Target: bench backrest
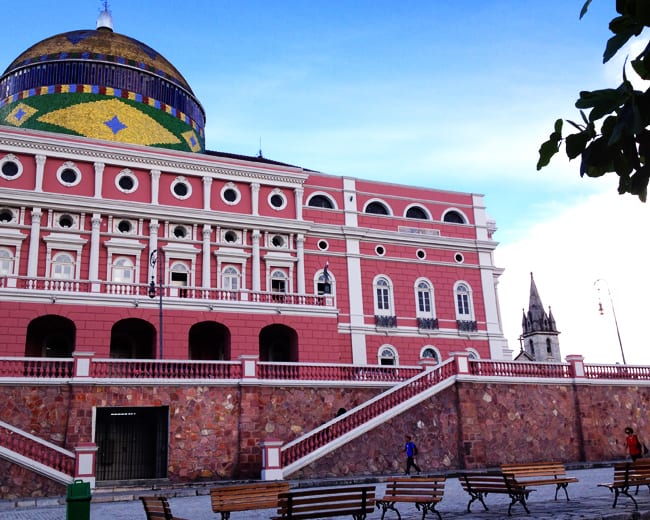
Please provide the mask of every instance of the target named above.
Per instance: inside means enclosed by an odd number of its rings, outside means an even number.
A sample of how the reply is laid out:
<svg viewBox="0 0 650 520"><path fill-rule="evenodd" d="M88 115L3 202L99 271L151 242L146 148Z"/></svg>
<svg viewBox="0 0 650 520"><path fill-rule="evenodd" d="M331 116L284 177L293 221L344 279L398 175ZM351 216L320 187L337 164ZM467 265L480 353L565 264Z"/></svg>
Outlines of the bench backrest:
<svg viewBox="0 0 650 520"><path fill-rule="evenodd" d="M512 474L517 480L529 478L544 477L562 477L567 475L566 469L563 463L559 462L538 462L534 463L508 464L501 464L501 469L503 473Z"/></svg>
<svg viewBox="0 0 650 520"><path fill-rule="evenodd" d="M313 488L301 490L296 490L280 494L277 512L278 516L282 515L296 520L303 519L350 515L367 515L373 512L375 504L375 486L356 486L358 487L335 488Z"/></svg>
<svg viewBox="0 0 650 520"><path fill-rule="evenodd" d="M629 464L630 477L630 483L634 485L639 482L646 484L650 481L650 459L639 459Z"/></svg>
<svg viewBox="0 0 650 520"><path fill-rule="evenodd" d="M251 509L261 509L274 508L278 506L278 497L280 493L284 493L289 491L289 483L285 481L274 481L236 485L230 485L215 487L210 489L211 502L213 511L216 513L224 511L241 511Z"/></svg>
<svg viewBox="0 0 650 520"><path fill-rule="evenodd" d="M394 496L412 496L427 497L441 499L444 493L444 489L446 477L442 476L436 476L432 477L398 478L393 478L387 481L384 498L388 498Z"/></svg>
<svg viewBox="0 0 650 520"><path fill-rule="evenodd" d="M142 496L140 498L143 504L148 520L173 520L173 516L168 502L166 497L156 496Z"/></svg>
<svg viewBox="0 0 650 520"><path fill-rule="evenodd" d="M512 492L524 490L525 487L517 483L512 475L503 473L499 471L486 471L488 472L466 473L462 474L458 477L464 490L469 493L478 492L486 493L493 492Z"/></svg>

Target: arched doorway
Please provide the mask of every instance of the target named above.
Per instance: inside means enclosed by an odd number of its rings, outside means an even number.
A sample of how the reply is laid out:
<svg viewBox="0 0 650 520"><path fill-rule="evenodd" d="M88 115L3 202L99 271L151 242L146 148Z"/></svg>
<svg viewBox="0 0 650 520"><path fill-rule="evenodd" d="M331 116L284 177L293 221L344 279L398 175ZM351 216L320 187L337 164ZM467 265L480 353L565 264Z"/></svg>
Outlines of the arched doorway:
<svg viewBox="0 0 650 520"><path fill-rule="evenodd" d="M154 327L149 323L143 320L135 318L129 318L118 321L114 324L111 330L110 353L110 358L129 359L154 359L156 332Z"/></svg>
<svg viewBox="0 0 650 520"><path fill-rule="evenodd" d="M278 324L274 324L263 328L260 333L259 338L259 361L292 362L298 362L298 336L295 330L287 326Z"/></svg>
<svg viewBox="0 0 650 520"><path fill-rule="evenodd" d="M230 360L231 353L230 348L231 337L229 329L222 324L214 322L207 321L198 323L192 326L189 332L189 359L194 360Z"/></svg>
<svg viewBox="0 0 650 520"><path fill-rule="evenodd" d="M71 357L75 347L75 342L76 328L73 322L67 318L56 315L46 315L35 319L30 322L27 328L25 351L25 357Z"/></svg>

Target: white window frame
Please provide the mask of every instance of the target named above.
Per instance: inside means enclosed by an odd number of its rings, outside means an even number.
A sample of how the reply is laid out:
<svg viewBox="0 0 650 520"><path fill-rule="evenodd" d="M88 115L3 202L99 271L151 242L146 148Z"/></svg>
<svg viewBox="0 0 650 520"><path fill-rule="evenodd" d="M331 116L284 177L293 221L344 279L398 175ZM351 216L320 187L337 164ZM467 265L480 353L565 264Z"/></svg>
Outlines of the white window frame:
<svg viewBox="0 0 650 520"><path fill-rule="evenodd" d="M221 272L221 288L226 291L239 291L241 287L241 274L239 270L235 266L231 265L226 265ZM236 286L233 288L233 281Z"/></svg>
<svg viewBox="0 0 650 520"><path fill-rule="evenodd" d="M0 247L0 276L10 276L14 275L15 263L14 255L12 251L8 248L4 247Z"/></svg>
<svg viewBox="0 0 650 520"><path fill-rule="evenodd" d="M133 284L135 277L135 264L132 259L125 256L119 256L114 259L111 272L111 281L116 283L125 284Z"/></svg>
<svg viewBox="0 0 650 520"><path fill-rule="evenodd" d="M392 282L388 276L384 275L377 275L373 281L373 294L375 315L382 316L394 316L394 294ZM381 289L382 295L377 294Z"/></svg>
<svg viewBox="0 0 650 520"><path fill-rule="evenodd" d="M76 263L75 255L68 251L61 251L52 255L52 258L50 266L50 278L57 280L66 280L70 281L75 279L75 269Z"/></svg>
<svg viewBox="0 0 650 520"><path fill-rule="evenodd" d="M378 365L389 366L399 366L399 355L397 349L393 346L389 344L382 344L377 351L377 359ZM395 363L391 364L382 364L382 359L393 359ZM383 355L385 351L390 352L391 356L387 356Z"/></svg>
<svg viewBox="0 0 650 520"><path fill-rule="evenodd" d="M420 359L435 359L437 364L440 364L442 359L441 354L438 348L432 345L424 345L421 350L420 355ZM426 351L432 351L436 358L432 358L431 356L425 356Z"/></svg>
<svg viewBox="0 0 650 520"><path fill-rule="evenodd" d="M416 317L423 318L434 319L436 316L435 301L435 294L433 285L427 278L418 278L415 282L414 289L416 312ZM422 309L420 303L420 293L427 293L429 300L429 310ZM426 290L422 287L419 286L426 285Z"/></svg>
<svg viewBox="0 0 650 520"><path fill-rule="evenodd" d="M466 281L457 281L454 286L454 306L456 314L456 319L460 321L474 321L474 310L472 292L471 286Z"/></svg>

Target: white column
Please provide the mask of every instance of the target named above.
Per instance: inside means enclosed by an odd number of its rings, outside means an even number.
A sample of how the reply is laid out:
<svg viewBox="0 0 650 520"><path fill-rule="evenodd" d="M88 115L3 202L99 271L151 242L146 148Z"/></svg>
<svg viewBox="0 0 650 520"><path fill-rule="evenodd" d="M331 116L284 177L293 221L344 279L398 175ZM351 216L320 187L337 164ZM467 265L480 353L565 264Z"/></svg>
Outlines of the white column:
<svg viewBox="0 0 650 520"><path fill-rule="evenodd" d="M347 226L356 227L358 224L357 214L358 208L357 208L356 185L355 179L350 179L346 178L343 180L344 198L345 224Z"/></svg>
<svg viewBox="0 0 650 520"><path fill-rule="evenodd" d="M203 249L202 254L202 287L208 290L211 286L211 263L210 252L211 226L206 223L203 227L202 235L203 239L202 245Z"/></svg>
<svg viewBox="0 0 650 520"><path fill-rule="evenodd" d="M210 177L203 177L202 182L203 180L203 210L210 210L211 191L211 187L214 180Z"/></svg>
<svg viewBox="0 0 650 520"><path fill-rule="evenodd" d="M260 184L255 182L251 184L251 201L252 215L259 215L259 198Z"/></svg>
<svg viewBox="0 0 650 520"><path fill-rule="evenodd" d="M297 255L297 290L298 294L306 294L305 289L305 277L304 254L304 248L305 236L302 234L298 234L296 239Z"/></svg>
<svg viewBox="0 0 650 520"><path fill-rule="evenodd" d="M95 183L94 198L98 198L98 199L102 197L103 174L105 166L105 163L94 162L95 176Z"/></svg>
<svg viewBox="0 0 650 520"><path fill-rule="evenodd" d="M91 222L91 238L89 264L89 280L91 284L91 292L100 292L99 275L98 277L99 268L98 264L99 260L101 214L94 212Z"/></svg>
<svg viewBox="0 0 650 520"><path fill-rule="evenodd" d="M294 193L296 210L296 220L303 220L302 208L303 210L303 199L304 189L302 187L294 189Z"/></svg>
<svg viewBox="0 0 650 520"><path fill-rule="evenodd" d="M41 217L42 215L41 208L33 208L31 214L32 219L31 224L29 250L27 272L27 277L36 277L38 272L38 262L40 238Z"/></svg>
<svg viewBox="0 0 650 520"><path fill-rule="evenodd" d="M151 182L152 180L151 189L151 204L158 204L159 198L159 184L161 173L159 170L151 170L150 175L151 173Z"/></svg>
<svg viewBox="0 0 650 520"><path fill-rule="evenodd" d="M252 232L252 288L253 292L261 290L260 279L260 230L254 229Z"/></svg>
<svg viewBox="0 0 650 520"><path fill-rule="evenodd" d="M347 269L348 273L349 293L350 317L352 352L353 363L358 364L367 364L366 339L365 334L362 330L364 325L363 288L362 283L359 240L355 239L348 239L346 242Z"/></svg>
<svg viewBox="0 0 650 520"><path fill-rule="evenodd" d="M42 192L43 190L44 167L46 162L46 156L42 155L35 155L36 167L35 188L35 192Z"/></svg>

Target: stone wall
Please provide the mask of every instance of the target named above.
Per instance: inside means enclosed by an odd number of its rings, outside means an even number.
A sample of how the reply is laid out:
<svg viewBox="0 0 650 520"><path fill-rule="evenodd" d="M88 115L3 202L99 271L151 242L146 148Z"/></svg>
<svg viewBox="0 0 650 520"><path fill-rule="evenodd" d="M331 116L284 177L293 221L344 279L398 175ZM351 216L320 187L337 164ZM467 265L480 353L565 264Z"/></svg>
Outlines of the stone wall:
<svg viewBox="0 0 650 520"><path fill-rule="evenodd" d="M473 380L459 382L424 402L413 407L297 472L289 478L392 474L403 472L405 459L403 449L405 434L410 434L419 447L418 463L425 472L496 466L502 462L522 462L549 459L567 462L612 460L623 457L623 428L629 424L649 440L650 386L581 384L535 384L483 382ZM126 386L72 385L1 386L0 419L70 450L78 443L92 441L94 407L169 406L170 445L168 455L168 475L171 482L259 478L262 461L260 443L266 440L289 441L333 418L341 408L348 410L382 392L380 388L240 385ZM0 467L0 486L2 497L61 494L61 486L50 486L24 475L26 471L4 461Z"/></svg>

